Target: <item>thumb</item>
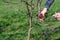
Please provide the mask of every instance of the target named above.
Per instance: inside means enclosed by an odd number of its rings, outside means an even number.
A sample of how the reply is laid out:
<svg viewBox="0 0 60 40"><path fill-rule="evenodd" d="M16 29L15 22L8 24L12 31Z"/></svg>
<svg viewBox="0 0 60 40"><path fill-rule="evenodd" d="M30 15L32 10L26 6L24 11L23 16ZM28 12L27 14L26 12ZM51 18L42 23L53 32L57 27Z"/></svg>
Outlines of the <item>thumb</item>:
<svg viewBox="0 0 60 40"><path fill-rule="evenodd" d="M54 17L56 15L51 15Z"/></svg>

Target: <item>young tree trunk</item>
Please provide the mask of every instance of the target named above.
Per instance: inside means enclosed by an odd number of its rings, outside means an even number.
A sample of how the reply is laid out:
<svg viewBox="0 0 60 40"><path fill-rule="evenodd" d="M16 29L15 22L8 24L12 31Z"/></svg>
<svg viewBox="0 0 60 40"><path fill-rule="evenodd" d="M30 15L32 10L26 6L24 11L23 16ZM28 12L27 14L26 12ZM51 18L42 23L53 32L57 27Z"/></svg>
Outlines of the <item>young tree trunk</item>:
<svg viewBox="0 0 60 40"><path fill-rule="evenodd" d="M39 15L41 11L40 9L41 7L41 0L38 0L37 5L37 12L38 10L37 16L38 18L37 19L39 20Z"/></svg>
<svg viewBox="0 0 60 40"><path fill-rule="evenodd" d="M31 4L30 8L31 6L30 10L30 14L28 11L29 15L29 27L28 32L28 36L27 40L30 40L30 36L32 28L32 9L33 11L32 5L33 7L32 1L34 0L31 0Z"/></svg>
<svg viewBox="0 0 60 40"><path fill-rule="evenodd" d="M28 14L27 12L29 18L28 22L29 20L28 25L29 23L28 29L28 33L27 40L30 40L30 34L32 26L32 12L30 11L29 6L31 7L31 5L26 1L24 1L20 0L26 4L27 10Z"/></svg>
<svg viewBox="0 0 60 40"><path fill-rule="evenodd" d="M37 13L36 17L37 15L35 24L38 24L39 26L39 15L41 11L40 9L41 7L41 0L37 0Z"/></svg>

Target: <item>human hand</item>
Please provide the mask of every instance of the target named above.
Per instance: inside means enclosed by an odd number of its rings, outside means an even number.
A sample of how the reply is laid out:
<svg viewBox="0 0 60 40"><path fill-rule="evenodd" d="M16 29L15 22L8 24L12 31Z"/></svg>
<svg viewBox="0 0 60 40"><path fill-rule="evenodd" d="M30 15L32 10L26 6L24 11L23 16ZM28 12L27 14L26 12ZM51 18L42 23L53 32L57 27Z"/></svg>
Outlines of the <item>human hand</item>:
<svg viewBox="0 0 60 40"><path fill-rule="evenodd" d="M55 13L53 16L55 19L60 20L60 13Z"/></svg>

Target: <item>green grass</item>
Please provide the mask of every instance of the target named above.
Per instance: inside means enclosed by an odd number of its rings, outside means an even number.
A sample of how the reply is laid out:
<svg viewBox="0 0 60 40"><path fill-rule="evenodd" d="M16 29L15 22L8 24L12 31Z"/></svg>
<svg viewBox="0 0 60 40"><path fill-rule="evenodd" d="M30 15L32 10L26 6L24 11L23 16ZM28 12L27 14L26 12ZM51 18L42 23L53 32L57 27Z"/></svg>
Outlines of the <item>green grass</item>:
<svg viewBox="0 0 60 40"><path fill-rule="evenodd" d="M26 15L27 11L26 6L24 3L20 3L19 0L11 0L12 3L8 3L10 4L4 2L1 0L0 1L0 40L27 40L28 24L28 16ZM33 9L33 16L34 18L32 24L33 28L31 32L31 40L45 40L41 38L41 33L46 30L58 27L60 26L60 21L55 20L52 16L55 12L60 12L60 0L55 0L55 1L49 10L47 16L46 14L46 18L44 22L39 22L39 25L35 25L36 13L37 12L36 7L34 11ZM49 36L48 35L48 40L55 40L59 38L60 38L59 34L60 36L60 31L59 31L55 33ZM44 2L45 4L44 0L42 1L41 10L44 8ZM18 3L16 4L11 4L13 3ZM33 2L36 3L36 2L37 1ZM30 0L28 0L28 1L29 1ZM36 6L36 5L35 4L35 6Z"/></svg>

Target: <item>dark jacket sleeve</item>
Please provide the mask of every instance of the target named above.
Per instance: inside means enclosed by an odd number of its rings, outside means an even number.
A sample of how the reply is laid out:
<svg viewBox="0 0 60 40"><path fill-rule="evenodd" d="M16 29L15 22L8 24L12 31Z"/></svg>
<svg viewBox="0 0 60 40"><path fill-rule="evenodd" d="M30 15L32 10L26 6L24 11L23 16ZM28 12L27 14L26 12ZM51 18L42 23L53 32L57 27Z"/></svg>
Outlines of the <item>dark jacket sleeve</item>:
<svg viewBox="0 0 60 40"><path fill-rule="evenodd" d="M52 4L53 4L54 0L47 0L45 6L45 8L49 9Z"/></svg>

